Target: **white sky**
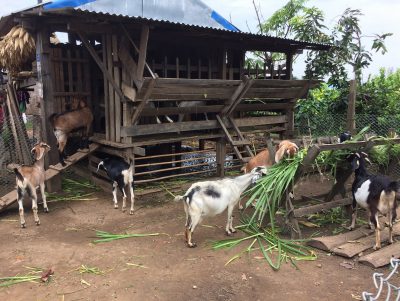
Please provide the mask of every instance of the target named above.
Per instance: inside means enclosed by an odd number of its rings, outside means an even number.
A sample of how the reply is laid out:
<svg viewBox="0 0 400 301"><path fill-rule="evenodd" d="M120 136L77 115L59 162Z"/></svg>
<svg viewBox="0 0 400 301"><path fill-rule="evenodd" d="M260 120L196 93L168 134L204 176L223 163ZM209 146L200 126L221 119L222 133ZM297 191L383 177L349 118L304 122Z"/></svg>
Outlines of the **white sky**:
<svg viewBox="0 0 400 301"><path fill-rule="evenodd" d="M333 25L338 16L341 15L346 8L361 9L364 15L361 19L361 27L364 34L383 33L390 32L394 35L388 38L386 44L389 52L384 55L374 53L372 65L364 73L365 80L369 74L377 74L381 67L392 69L400 68L400 60L398 55L400 52L400 0L309 0L309 6L316 6L324 11L328 25ZM248 31L248 27L255 34L257 22L252 3L252 0L203 0L207 5L211 7L243 31ZM0 16L8 14L13 11L16 11L36 4L37 0L20 0L16 1L0 0ZM285 4L287 0L255 0L255 2L260 4L263 16L266 19L275 11ZM294 75L301 76L304 70L304 66L300 57L294 67Z"/></svg>

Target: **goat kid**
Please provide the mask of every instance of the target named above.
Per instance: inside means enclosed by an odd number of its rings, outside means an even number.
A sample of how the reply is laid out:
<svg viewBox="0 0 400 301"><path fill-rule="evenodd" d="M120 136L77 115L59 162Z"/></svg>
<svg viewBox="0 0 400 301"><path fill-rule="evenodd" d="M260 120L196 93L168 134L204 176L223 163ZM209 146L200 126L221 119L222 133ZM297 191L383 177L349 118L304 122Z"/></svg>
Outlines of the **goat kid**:
<svg viewBox="0 0 400 301"><path fill-rule="evenodd" d="M389 243L393 243L393 236L392 232L393 224L397 216L396 212L397 206L396 197L396 193L399 189L399 183L391 180L387 177L382 175L369 175L365 167L365 161L369 162L368 155L362 152L357 152L349 156L349 160L355 173L355 178L352 187L353 202L352 207L353 211L352 215L351 224L349 230L355 229L355 227L357 212L357 205L359 205L368 211L370 222L369 220L370 227L374 226L375 228L376 242L374 248L376 250L381 248L381 240L380 235L381 227L378 218L379 213L387 216L389 228Z"/></svg>
<svg viewBox="0 0 400 301"><path fill-rule="evenodd" d="M196 245L192 240L192 235L196 227L205 216L214 216L223 212L228 207L228 215L226 227L226 234L229 236L236 232L232 224L233 220L232 214L234 207L238 202L242 193L248 188L250 184L255 183L262 175L267 173L266 167L255 167L250 173L233 178L225 178L220 180L199 182L192 184L184 196L176 196L174 201L183 201L186 215L185 236L188 247L196 247Z"/></svg>
<svg viewBox="0 0 400 301"><path fill-rule="evenodd" d="M40 189L43 201L44 212L48 213L49 211L46 200L45 189L45 181L44 158L46 153L50 151L50 146L43 142L40 142L33 147L31 151L35 156L35 163L31 166L22 166L18 168L13 168L16 175L17 197L19 207L19 211L21 227L24 228L26 227L24 216L23 199L26 192L32 200L32 209L36 225L40 225L40 221L38 216L37 195L36 190L38 186Z"/></svg>
<svg viewBox="0 0 400 301"><path fill-rule="evenodd" d="M125 186L129 186L131 200L131 204L130 213L132 215L134 211L134 195L133 166L133 161L129 164L119 157L109 157L101 161L98 165L97 171L102 167L106 172L108 176L112 182L113 188L113 194L114 208L118 210L117 190L117 186L123 195L122 211L125 212L126 208L126 200L127 196L125 192Z"/></svg>
<svg viewBox="0 0 400 301"><path fill-rule="evenodd" d="M88 147L88 141L89 133L93 119L93 115L90 109L84 100L75 98L72 102L72 110L68 111L58 114L52 114L49 118L53 128L54 134L57 140L60 161L63 166L67 165L63 162L66 157L65 151L65 147L68 139L68 135L72 132L79 129L83 128L82 139L84 141L84 147ZM84 135L85 139L83 139Z"/></svg>
<svg viewBox="0 0 400 301"><path fill-rule="evenodd" d="M288 140L284 140L279 143L276 150L275 157L274 159L273 156L269 151L268 148L262 151L252 158L250 160L245 166L243 166L241 170L245 173L248 173L256 167L258 166L271 167L275 162L278 163L282 160L284 156L292 157L298 152L299 148L296 144ZM239 209L243 209L242 205L239 201Z"/></svg>

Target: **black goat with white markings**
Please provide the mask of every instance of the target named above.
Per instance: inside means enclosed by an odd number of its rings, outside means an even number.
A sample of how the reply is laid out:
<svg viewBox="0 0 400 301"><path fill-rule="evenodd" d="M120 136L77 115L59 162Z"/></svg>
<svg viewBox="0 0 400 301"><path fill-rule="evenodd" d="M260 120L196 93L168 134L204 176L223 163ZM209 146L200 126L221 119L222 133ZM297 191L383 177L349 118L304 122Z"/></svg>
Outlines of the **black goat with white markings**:
<svg viewBox="0 0 400 301"><path fill-rule="evenodd" d="M397 207L396 194L399 188L399 183L388 178L388 177L381 175L369 175L365 167L365 161L369 161L367 153L357 152L349 156L349 160L355 173L355 178L352 187L353 200L352 207L353 210L350 230L354 229L355 225L358 205L368 210L370 219L369 224L375 227L376 241L374 248L374 250L381 248L380 230L381 230L378 218L378 214L380 213L387 216L389 228L389 243L393 243L393 237L392 232L393 224L397 216L396 211Z"/></svg>
<svg viewBox="0 0 400 301"><path fill-rule="evenodd" d="M342 132L339 136L338 141L339 143L343 143L344 142L352 139L352 136L350 132L348 131L344 131L346 132Z"/></svg>
<svg viewBox="0 0 400 301"><path fill-rule="evenodd" d="M127 196L125 192L125 186L129 186L130 191L131 203L130 214L133 214L134 208L134 196L133 165L133 161L129 164L123 159L119 157L108 157L101 161L98 165L97 172L101 166L106 172L108 176L112 182L113 188L113 194L114 208L117 209L118 207L117 192L117 186L123 195L123 200L122 211L124 212L126 209L126 200Z"/></svg>

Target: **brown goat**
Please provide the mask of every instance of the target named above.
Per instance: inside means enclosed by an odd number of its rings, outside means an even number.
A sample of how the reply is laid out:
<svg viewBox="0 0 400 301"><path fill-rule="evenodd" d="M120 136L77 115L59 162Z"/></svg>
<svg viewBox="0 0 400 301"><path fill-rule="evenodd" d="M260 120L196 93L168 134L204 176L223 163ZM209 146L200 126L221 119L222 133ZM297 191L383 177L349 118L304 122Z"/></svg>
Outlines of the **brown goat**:
<svg viewBox="0 0 400 301"><path fill-rule="evenodd" d="M285 155L289 157L293 157L297 152L299 148L296 144L288 140L282 140L276 148L275 158L272 157L268 149L265 149L252 158L250 160L246 165L242 167L242 171L244 171L244 173L248 173L256 167L261 166L269 167L276 163L280 162ZM243 209L243 207L239 201L239 209Z"/></svg>
<svg viewBox="0 0 400 301"><path fill-rule="evenodd" d="M82 137L82 142L84 142L84 147L88 147L88 138L90 129L93 119L93 115L89 107L88 108L84 100L75 98L72 102L72 110L68 111L58 114L54 114L50 116L50 121L53 127L53 130L57 140L60 160L61 164L65 166L64 158L66 158L65 151L65 147L67 142L68 136L70 133L79 129L83 129ZM83 139L84 135L86 139Z"/></svg>
<svg viewBox="0 0 400 301"><path fill-rule="evenodd" d="M35 163L31 166L22 166L18 168L13 168L16 175L17 193L18 202L19 206L19 211L21 227L25 229L25 224L23 202L23 198L26 192L28 192L28 194L32 199L32 208L34 216L35 223L39 226L40 222L38 215L37 198L36 190L39 185L43 201L44 211L46 213L49 211L47 205L45 191L45 181L44 158L46 153L50 150L50 146L43 142L40 142L33 147L31 151L35 156Z"/></svg>

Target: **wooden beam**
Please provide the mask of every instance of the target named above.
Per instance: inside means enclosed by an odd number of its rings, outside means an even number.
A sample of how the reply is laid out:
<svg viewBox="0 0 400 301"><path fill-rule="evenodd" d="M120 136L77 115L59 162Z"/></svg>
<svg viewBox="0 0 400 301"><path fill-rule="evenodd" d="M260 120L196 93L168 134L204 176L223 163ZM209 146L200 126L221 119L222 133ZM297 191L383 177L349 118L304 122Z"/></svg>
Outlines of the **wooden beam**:
<svg viewBox="0 0 400 301"><path fill-rule="evenodd" d="M129 74L135 85L138 91L140 90L143 84L143 83L137 76L138 71L138 67L134 59L130 55L128 46L126 44L122 38L118 52L118 56L122 64L123 69Z"/></svg>
<svg viewBox="0 0 400 301"><path fill-rule="evenodd" d="M136 89L133 88L129 85L122 81L121 87L122 91L126 97L132 101L135 101L136 97Z"/></svg>
<svg viewBox="0 0 400 301"><path fill-rule="evenodd" d="M235 91L231 97L225 108L222 110L221 114L222 116L226 115L230 115L234 110L236 106L240 103L241 99L247 92L253 83L253 79L250 78L246 76L243 80L242 82Z"/></svg>
<svg viewBox="0 0 400 301"><path fill-rule="evenodd" d="M136 124L140 116L141 112L145 106L148 101L148 100L151 95L153 89L156 83L157 79L158 78L154 79L151 79L151 80L148 86L142 102L137 106L133 113L131 121L132 124ZM122 135L122 130L121 133Z"/></svg>
<svg viewBox="0 0 400 301"><path fill-rule="evenodd" d="M138 54L139 52L139 50L135 43L130 36L129 32L127 30L124 25L120 24L120 26L122 29L125 35L125 36L130 42L135 49ZM145 60L145 65L150 74L152 78L156 78L156 77L152 70L146 61Z"/></svg>
<svg viewBox="0 0 400 301"><path fill-rule="evenodd" d="M96 52L92 45L90 44L86 36L81 32L77 31L77 33L81 40L101 70L102 70L103 74L108 80L120 98L124 101L125 97L123 93L114 80L113 76L112 75L107 69L100 58L99 57Z"/></svg>
<svg viewBox="0 0 400 301"><path fill-rule="evenodd" d="M142 28L139 48L140 46L139 52L139 56L137 70L137 77L139 80L143 80L144 67L145 67L147 51L147 46L149 34L149 26L147 25L143 25Z"/></svg>
<svg viewBox="0 0 400 301"><path fill-rule="evenodd" d="M52 147L45 159L45 170L51 164L55 164L59 162L59 157L57 147L56 148L57 142L51 126L49 126L48 119L50 115L57 112L55 109L55 104L53 100L53 92L54 94L51 70L49 37L50 33L44 27L37 32L36 41L36 56L38 58L38 83L41 88L39 91L39 96L41 112L41 139ZM57 176L53 178L53 180L48 182L47 187L47 192L53 192L61 189L61 176Z"/></svg>
<svg viewBox="0 0 400 301"><path fill-rule="evenodd" d="M109 102L109 96L108 89L109 87L107 79L105 76L103 76L104 80L103 85L104 83L104 95L105 115L105 128L106 140L110 140L110 134L111 136L110 129L110 123ZM106 35L102 35L102 58L103 62L107 62L107 40Z"/></svg>

